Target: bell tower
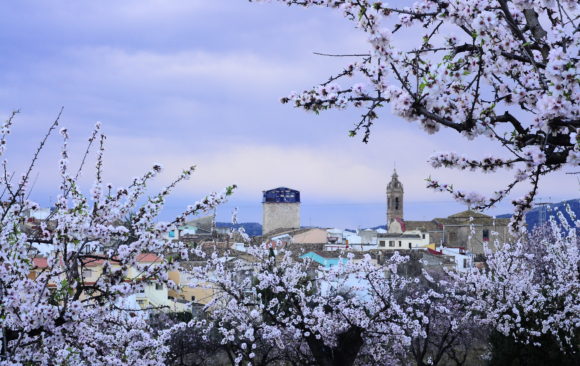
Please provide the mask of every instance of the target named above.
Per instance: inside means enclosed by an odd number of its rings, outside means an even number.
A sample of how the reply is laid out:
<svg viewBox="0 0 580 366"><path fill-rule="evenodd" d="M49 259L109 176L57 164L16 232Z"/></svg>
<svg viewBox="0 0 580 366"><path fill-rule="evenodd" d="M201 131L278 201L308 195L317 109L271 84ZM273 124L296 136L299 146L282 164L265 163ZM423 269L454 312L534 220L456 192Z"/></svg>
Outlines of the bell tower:
<svg viewBox="0 0 580 366"><path fill-rule="evenodd" d="M403 199L404 193L403 186L398 179L398 175L395 169L392 175L391 181L387 184L387 228L390 222L390 221L396 218L403 219Z"/></svg>

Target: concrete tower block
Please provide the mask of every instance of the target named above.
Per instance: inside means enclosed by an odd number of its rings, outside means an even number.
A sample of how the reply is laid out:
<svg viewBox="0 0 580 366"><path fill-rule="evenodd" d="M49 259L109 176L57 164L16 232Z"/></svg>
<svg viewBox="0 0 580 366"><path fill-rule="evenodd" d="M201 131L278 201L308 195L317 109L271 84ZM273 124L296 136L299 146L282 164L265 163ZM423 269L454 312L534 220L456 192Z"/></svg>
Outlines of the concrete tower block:
<svg viewBox="0 0 580 366"><path fill-rule="evenodd" d="M265 235L277 229L296 229L300 228L300 192L295 190L284 187L280 187L263 192L263 223L262 234Z"/></svg>

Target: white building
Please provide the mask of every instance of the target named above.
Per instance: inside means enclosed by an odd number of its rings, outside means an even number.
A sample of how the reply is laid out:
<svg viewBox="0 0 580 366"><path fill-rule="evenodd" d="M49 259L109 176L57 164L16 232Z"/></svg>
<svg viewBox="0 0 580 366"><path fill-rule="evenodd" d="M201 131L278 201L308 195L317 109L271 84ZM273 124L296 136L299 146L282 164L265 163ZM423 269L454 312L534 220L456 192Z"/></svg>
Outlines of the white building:
<svg viewBox="0 0 580 366"><path fill-rule="evenodd" d="M398 218L392 220L387 233L378 234L377 242L378 241L377 249L384 250L392 250L415 249L426 248L429 244L429 234L418 230L413 230L405 231L404 221Z"/></svg>
<svg viewBox="0 0 580 366"><path fill-rule="evenodd" d="M167 230L164 236L166 239L179 240L183 237L189 235L210 235L212 232L214 224L214 219L215 219L213 215L206 216L194 219L177 226L178 225L171 225Z"/></svg>
<svg viewBox="0 0 580 366"><path fill-rule="evenodd" d="M327 229L328 241L324 248L325 251L340 250L365 251L376 249L376 233L373 235L366 230L355 233L351 231L339 229Z"/></svg>
<svg viewBox="0 0 580 366"><path fill-rule="evenodd" d="M469 252L462 248L450 247L443 247L439 250L445 255L454 256L455 268L456 270L461 272L473 267L474 254Z"/></svg>
<svg viewBox="0 0 580 366"><path fill-rule="evenodd" d="M51 212L50 208L38 208L37 210L31 211L29 217L33 218L37 220L45 220L49 217Z"/></svg>
<svg viewBox="0 0 580 366"><path fill-rule="evenodd" d="M416 230L397 233L393 233L379 234L377 249L384 250L422 249L425 248L429 245L429 234Z"/></svg>

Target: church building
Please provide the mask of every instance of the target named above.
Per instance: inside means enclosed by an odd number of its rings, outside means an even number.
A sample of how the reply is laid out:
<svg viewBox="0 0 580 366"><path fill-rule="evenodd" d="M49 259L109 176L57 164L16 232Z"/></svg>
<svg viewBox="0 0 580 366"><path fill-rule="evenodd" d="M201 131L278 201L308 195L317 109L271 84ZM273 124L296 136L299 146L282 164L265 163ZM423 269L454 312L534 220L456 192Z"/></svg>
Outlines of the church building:
<svg viewBox="0 0 580 366"><path fill-rule="evenodd" d="M413 221L404 219L404 193L403 186L395 169L387 186L387 227L390 232L400 231L390 229L402 227L404 232L418 232L425 233L432 244L454 248L462 248L476 254L483 254L485 245L494 250L494 241L505 242L509 237L508 227L510 219L504 218L495 218L470 209L450 216L446 218L438 218L428 221Z"/></svg>

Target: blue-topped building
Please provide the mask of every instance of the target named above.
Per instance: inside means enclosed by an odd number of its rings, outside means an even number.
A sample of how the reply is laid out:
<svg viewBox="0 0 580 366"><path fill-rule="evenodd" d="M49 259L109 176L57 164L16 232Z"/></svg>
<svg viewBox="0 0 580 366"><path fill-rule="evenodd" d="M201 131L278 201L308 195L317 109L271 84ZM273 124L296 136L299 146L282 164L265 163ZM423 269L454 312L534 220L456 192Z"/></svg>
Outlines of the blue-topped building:
<svg viewBox="0 0 580 366"><path fill-rule="evenodd" d="M296 229L300 228L300 192L291 188L283 187L279 187L269 190L263 191L263 236L276 230L283 229Z"/></svg>
<svg viewBox="0 0 580 366"><path fill-rule="evenodd" d="M300 203L300 192L296 190L284 187L279 187L267 191L263 191L263 203L267 202L272 203Z"/></svg>

